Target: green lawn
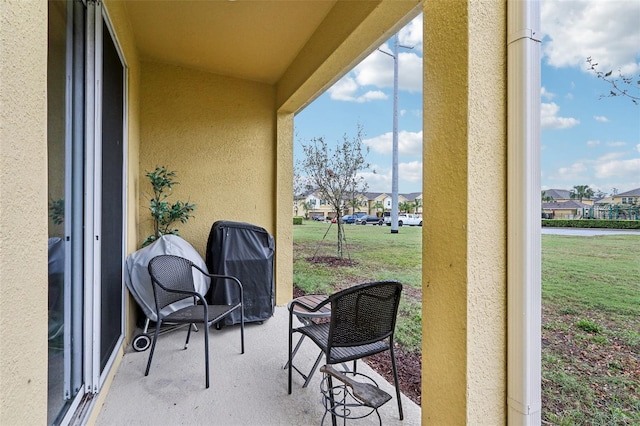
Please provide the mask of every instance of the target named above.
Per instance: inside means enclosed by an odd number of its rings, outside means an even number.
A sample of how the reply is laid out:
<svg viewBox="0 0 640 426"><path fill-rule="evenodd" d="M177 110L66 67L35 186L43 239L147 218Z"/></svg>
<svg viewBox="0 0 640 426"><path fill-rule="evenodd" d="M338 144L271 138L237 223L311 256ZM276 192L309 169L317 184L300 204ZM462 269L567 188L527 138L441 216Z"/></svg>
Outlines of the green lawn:
<svg viewBox="0 0 640 426"><path fill-rule="evenodd" d="M542 235L543 354L543 421L547 424L570 425L613 424L640 424L640 237L631 235L584 237ZM302 225L294 226L294 284L307 293L328 293L360 282L390 279L400 280L405 286L398 323L397 340L407 351L419 351L421 335L421 227L401 227L398 234L391 234L388 226L345 225L346 233L345 256L354 262L348 267L308 261L315 256L316 260L336 255L336 225L305 220Z"/></svg>
<svg viewBox="0 0 640 426"><path fill-rule="evenodd" d="M542 333L543 419L552 424L565 425L615 425L640 424L640 237L627 235L583 237L542 235L542 278L543 328Z"/></svg>

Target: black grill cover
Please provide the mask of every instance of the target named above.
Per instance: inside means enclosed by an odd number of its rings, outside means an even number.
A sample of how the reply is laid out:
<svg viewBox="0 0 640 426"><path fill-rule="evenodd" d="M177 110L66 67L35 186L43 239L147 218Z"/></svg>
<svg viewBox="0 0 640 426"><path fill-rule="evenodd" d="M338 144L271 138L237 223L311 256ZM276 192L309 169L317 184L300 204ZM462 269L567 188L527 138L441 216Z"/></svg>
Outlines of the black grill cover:
<svg viewBox="0 0 640 426"><path fill-rule="evenodd" d="M206 260L207 267L212 274L232 275L238 278L243 285L245 322L259 322L272 317L274 310L273 258L275 249L274 239L265 229L248 223L225 221L216 221L212 226L207 243ZM212 290L207 297L209 302L215 304L228 304L239 297L237 287L232 286L228 280L212 279ZM240 323L240 311L235 311L224 320L224 325Z"/></svg>

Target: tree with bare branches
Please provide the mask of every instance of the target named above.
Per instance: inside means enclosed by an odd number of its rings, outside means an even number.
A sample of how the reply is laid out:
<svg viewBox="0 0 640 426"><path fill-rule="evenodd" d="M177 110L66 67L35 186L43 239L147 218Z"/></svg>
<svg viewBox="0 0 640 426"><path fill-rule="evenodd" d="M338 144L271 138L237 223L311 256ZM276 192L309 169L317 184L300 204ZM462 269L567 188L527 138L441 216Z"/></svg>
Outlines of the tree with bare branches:
<svg viewBox="0 0 640 426"><path fill-rule="evenodd" d="M640 105L640 74L636 77L622 74L619 70L618 72L618 76L613 76L613 69L605 72L598 69L598 63L594 62L591 57L588 57L586 61L589 65L588 70L592 71L599 78L606 82L611 86L609 94L600 96L600 98L607 97L617 97L621 96L630 99L636 106Z"/></svg>
<svg viewBox="0 0 640 426"><path fill-rule="evenodd" d="M307 143L302 143L304 157L296 166L301 174L307 175L306 184L308 190L317 190L326 201L332 206L336 213L337 235L337 258L343 258L344 225L340 219L342 215L346 200L353 199L367 191L368 186L363 177L357 174L361 171L370 167L365 158L368 153L368 147L362 147L363 128L359 125L356 137L351 139L345 134L341 143L337 143L333 148L329 146L323 137L313 138Z"/></svg>

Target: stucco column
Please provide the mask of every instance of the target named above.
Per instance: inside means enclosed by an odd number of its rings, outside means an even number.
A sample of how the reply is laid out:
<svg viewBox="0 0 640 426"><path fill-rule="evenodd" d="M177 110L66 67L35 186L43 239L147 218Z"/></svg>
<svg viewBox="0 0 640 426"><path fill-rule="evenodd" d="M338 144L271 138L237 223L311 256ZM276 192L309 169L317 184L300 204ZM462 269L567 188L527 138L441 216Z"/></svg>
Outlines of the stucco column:
<svg viewBox="0 0 640 426"><path fill-rule="evenodd" d="M275 281L276 305L283 305L291 300L293 292L293 223L291 214L293 199L293 139L294 113L280 112L277 115L277 153L276 157L278 161L276 175L277 194L276 209L276 234Z"/></svg>
<svg viewBox="0 0 640 426"><path fill-rule="evenodd" d="M47 418L47 282L47 141L47 1L4 1L0 2L0 171L2 201L0 208L0 280L2 287L0 294L0 412L0 424L46 424Z"/></svg>
<svg viewBox="0 0 640 426"><path fill-rule="evenodd" d="M506 329L506 218L504 208L506 201L506 143L505 98L506 94L505 5L498 2L424 2L424 164L423 291L422 424L504 424L506 416Z"/></svg>

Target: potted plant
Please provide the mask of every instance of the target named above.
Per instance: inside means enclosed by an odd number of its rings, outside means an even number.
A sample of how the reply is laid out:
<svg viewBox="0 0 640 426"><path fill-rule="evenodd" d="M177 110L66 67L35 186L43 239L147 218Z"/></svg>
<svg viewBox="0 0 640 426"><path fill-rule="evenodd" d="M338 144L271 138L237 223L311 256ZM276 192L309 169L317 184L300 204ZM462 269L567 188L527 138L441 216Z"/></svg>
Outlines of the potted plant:
<svg viewBox="0 0 640 426"><path fill-rule="evenodd" d="M178 229L173 227L176 222L185 223L193 216L192 213L195 209L196 205L188 202L176 201L174 204L167 201L173 186L180 183L175 181L176 171L169 171L164 167L156 167L154 171L146 173L146 177L148 178L153 188L153 196L149 198L150 205L149 209L153 220L154 228L154 232L145 239L141 246L144 247L155 241L163 235L171 234L179 236Z"/></svg>

